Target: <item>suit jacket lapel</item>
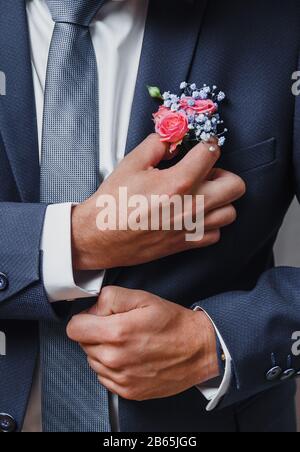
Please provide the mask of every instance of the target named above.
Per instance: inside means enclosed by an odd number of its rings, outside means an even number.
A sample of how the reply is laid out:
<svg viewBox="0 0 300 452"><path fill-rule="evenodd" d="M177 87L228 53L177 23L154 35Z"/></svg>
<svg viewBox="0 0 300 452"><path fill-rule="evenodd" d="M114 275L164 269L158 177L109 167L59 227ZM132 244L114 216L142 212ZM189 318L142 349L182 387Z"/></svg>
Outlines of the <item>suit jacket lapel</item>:
<svg viewBox="0 0 300 452"><path fill-rule="evenodd" d="M131 117L126 152L130 152L134 148L149 134L153 131L153 123L151 115L155 111L156 105L149 95L146 87L147 85L158 86L164 91L178 92L180 83L188 79L194 53L199 37L201 29L201 24L208 0L150 0L142 53Z"/></svg>
<svg viewBox="0 0 300 452"><path fill-rule="evenodd" d="M27 202L37 202L39 198L39 164L37 130L35 106L28 30L25 5L24 0L14 0L13 4L5 0L0 0L0 70L6 74L6 96L0 96L0 131L22 201Z"/></svg>

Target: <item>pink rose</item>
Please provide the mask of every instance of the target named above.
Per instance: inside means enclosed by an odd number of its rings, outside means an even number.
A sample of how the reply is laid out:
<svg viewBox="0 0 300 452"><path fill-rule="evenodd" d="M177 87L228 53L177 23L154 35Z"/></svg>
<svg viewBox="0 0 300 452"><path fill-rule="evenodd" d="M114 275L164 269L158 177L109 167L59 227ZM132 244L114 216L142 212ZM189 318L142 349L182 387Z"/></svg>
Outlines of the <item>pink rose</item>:
<svg viewBox="0 0 300 452"><path fill-rule="evenodd" d="M215 103L211 100L210 99L204 100L196 100L191 97L187 97L182 99L181 98L180 107L186 111L188 115L199 114L206 114L210 115L214 114L217 110ZM194 105L190 105L193 101Z"/></svg>
<svg viewBox="0 0 300 452"><path fill-rule="evenodd" d="M159 111L154 114L154 118L156 131L160 136L162 142L166 142L171 144L170 152L172 152L176 149L178 145L182 143L183 139L189 131L188 124L188 119L186 115L182 112L174 112L169 109L165 107L160 107Z"/></svg>

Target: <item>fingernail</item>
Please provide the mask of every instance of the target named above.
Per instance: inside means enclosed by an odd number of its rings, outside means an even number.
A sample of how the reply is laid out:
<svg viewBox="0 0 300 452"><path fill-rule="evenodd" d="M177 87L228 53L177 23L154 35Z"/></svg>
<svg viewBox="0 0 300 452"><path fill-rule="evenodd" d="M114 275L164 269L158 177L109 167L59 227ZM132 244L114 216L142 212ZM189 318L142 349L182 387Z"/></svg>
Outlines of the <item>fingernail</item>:
<svg viewBox="0 0 300 452"><path fill-rule="evenodd" d="M218 149L214 146L210 146L208 150L210 151L208 152L214 152Z"/></svg>

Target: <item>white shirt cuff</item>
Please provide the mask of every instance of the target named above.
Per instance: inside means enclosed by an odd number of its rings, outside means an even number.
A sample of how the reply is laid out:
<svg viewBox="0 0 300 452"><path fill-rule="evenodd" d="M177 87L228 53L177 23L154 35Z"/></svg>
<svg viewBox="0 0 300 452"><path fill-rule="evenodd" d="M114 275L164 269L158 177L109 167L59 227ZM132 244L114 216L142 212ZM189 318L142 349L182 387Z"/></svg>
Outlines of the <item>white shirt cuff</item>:
<svg viewBox="0 0 300 452"><path fill-rule="evenodd" d="M44 286L50 302L87 298L99 295L103 282L105 272L73 272L71 237L71 210L74 204L68 203L66 204L57 204L48 206L45 218L41 244L41 249L43 253L43 263L42 265Z"/></svg>
<svg viewBox="0 0 300 452"><path fill-rule="evenodd" d="M198 389L209 402L209 403L205 409L209 412L214 410L228 391L230 387L232 375L232 359L228 349L221 335L216 326L208 314L207 314L202 308L198 307L194 310L202 311L206 314L212 323L214 327L222 348L226 359L225 366L225 371L223 379L221 385L218 387L213 387L209 385L209 383L197 386Z"/></svg>

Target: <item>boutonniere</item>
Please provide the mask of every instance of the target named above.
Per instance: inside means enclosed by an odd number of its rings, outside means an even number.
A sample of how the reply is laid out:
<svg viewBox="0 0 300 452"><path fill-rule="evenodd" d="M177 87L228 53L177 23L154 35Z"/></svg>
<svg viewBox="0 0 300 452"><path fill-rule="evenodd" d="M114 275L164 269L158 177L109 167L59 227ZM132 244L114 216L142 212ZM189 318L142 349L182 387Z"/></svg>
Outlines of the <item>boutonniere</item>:
<svg viewBox="0 0 300 452"><path fill-rule="evenodd" d="M180 85L181 94L173 94L169 91L162 94L160 88L148 86L149 93L152 98L159 100L162 104L157 112L153 114L155 126L155 131L161 136L161 141L171 143L170 152L174 152L179 145L204 141L208 142L213 138L217 138L219 146L223 146L226 140L225 135L228 131L224 126L224 122L221 118L220 113L220 105L226 97L225 93L219 90L216 86L210 87L206 85L199 89L196 84L191 84L184 82Z"/></svg>

